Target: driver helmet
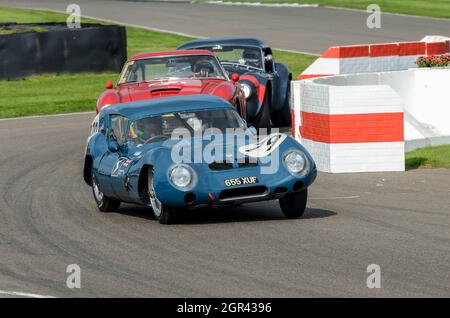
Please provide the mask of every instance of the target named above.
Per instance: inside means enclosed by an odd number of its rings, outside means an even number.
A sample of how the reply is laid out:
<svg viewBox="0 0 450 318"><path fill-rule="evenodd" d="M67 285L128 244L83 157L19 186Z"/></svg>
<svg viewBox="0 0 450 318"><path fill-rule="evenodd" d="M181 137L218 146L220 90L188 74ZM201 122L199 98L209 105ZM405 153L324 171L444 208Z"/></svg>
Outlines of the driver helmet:
<svg viewBox="0 0 450 318"><path fill-rule="evenodd" d="M150 118L145 118L137 121L132 124L130 128L130 133L132 138L136 139L136 138L142 141L146 141L152 137L157 136L162 134L162 123L160 117L148 117Z"/></svg>
<svg viewBox="0 0 450 318"><path fill-rule="evenodd" d="M261 59L261 55L259 49L255 48L245 48L243 52L243 59L246 61L247 65L253 66L256 67L260 67Z"/></svg>
<svg viewBox="0 0 450 318"><path fill-rule="evenodd" d="M201 73L199 74L203 77L208 77L212 74L214 73L214 67L210 61L206 60L199 60L194 64L192 69L194 73Z"/></svg>

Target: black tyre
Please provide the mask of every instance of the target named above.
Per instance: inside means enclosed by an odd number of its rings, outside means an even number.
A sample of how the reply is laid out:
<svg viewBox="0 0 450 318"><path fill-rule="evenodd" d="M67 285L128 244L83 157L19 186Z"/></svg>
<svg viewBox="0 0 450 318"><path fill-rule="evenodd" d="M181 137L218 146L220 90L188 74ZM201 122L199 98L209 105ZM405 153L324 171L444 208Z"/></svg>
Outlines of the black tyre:
<svg viewBox="0 0 450 318"><path fill-rule="evenodd" d="M149 170L148 177L148 192L150 204L152 208L155 218L162 224L173 224L177 222L177 212L178 212L175 208L167 206L161 203L157 198L154 190L153 183L153 172Z"/></svg>
<svg viewBox="0 0 450 318"><path fill-rule="evenodd" d="M95 174L92 169L91 173L92 175L92 190L95 202L96 202L98 209L102 212L107 212L116 211L118 210L120 205L120 201L115 199L110 198L104 195L100 190L96 179Z"/></svg>
<svg viewBox="0 0 450 318"><path fill-rule="evenodd" d="M290 98L290 81L289 83L288 90L287 90L285 102L281 110L272 112L271 117L272 123L273 123L275 127L287 127L291 126L291 119Z"/></svg>
<svg viewBox="0 0 450 318"><path fill-rule="evenodd" d="M262 107L262 108L259 113L253 121L252 124L257 130L258 128L258 134L260 128L267 128L267 134L269 134L271 130L270 108L270 106L269 96L266 91L266 93Z"/></svg>
<svg viewBox="0 0 450 318"><path fill-rule="evenodd" d="M291 193L286 194L283 198L279 199L279 203L283 213L287 219L293 219L300 218L304 213L306 209L308 193L307 188L299 192Z"/></svg>

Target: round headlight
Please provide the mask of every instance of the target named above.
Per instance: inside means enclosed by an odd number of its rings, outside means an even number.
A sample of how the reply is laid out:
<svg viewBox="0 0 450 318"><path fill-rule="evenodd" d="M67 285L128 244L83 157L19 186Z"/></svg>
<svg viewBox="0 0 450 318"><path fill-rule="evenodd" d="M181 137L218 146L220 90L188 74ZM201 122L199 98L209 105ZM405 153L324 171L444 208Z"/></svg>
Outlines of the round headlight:
<svg viewBox="0 0 450 318"><path fill-rule="evenodd" d="M306 170L307 166L307 160L303 154L299 152L295 151L291 151L293 152L290 152L285 156L284 161L286 167L289 172L294 175L298 175L302 173Z"/></svg>
<svg viewBox="0 0 450 318"><path fill-rule="evenodd" d="M169 174L170 179L174 186L183 190L189 189L194 186L195 176L194 172L193 171L189 166L183 165L177 165L170 169Z"/></svg>
<svg viewBox="0 0 450 318"><path fill-rule="evenodd" d="M245 98L247 99L251 97L252 93L252 88L250 87L251 86L245 83L242 83L241 86L243 90Z"/></svg>

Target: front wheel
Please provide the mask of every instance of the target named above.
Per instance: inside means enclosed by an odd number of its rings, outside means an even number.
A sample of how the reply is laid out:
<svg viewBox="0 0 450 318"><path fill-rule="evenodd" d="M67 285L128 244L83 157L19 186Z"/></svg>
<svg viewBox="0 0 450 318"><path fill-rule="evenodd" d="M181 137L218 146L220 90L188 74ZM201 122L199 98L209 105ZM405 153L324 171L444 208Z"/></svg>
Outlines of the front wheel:
<svg viewBox="0 0 450 318"><path fill-rule="evenodd" d="M289 105L285 105L281 110L273 112L271 116L272 121L275 127L287 127L291 126L291 115Z"/></svg>
<svg viewBox="0 0 450 318"><path fill-rule="evenodd" d="M107 212L116 211L118 210L120 205L120 201L115 199L110 198L106 196L100 191L98 183L96 179L94 171L93 170L91 171L92 177L92 190L94 198L98 208L101 212Z"/></svg>
<svg viewBox="0 0 450 318"><path fill-rule="evenodd" d="M283 213L287 219L293 219L300 218L304 213L306 209L308 193L307 188L299 192L290 193L286 194L283 198L279 199L279 203Z"/></svg>
<svg viewBox="0 0 450 318"><path fill-rule="evenodd" d="M264 128L268 129L267 130L267 134L268 134L272 131L271 130L270 107L269 96L266 91L266 94L264 98L264 101L261 107L261 109L259 113L253 121L252 125L256 128L258 129L258 135L259 133L259 129Z"/></svg>
<svg viewBox="0 0 450 318"><path fill-rule="evenodd" d="M172 224L176 223L177 219L177 209L167 206L160 202L156 196L154 188L153 176L153 172L149 170L148 177L148 192L150 204L152 208L155 218L162 224Z"/></svg>

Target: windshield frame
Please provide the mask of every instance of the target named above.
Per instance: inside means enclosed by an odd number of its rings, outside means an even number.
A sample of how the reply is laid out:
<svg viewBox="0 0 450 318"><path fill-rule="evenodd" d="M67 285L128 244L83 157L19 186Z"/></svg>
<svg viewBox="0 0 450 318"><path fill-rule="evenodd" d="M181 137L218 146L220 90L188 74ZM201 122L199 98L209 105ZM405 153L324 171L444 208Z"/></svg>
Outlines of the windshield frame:
<svg viewBox="0 0 450 318"><path fill-rule="evenodd" d="M154 59L171 58L181 57L198 56L210 57L216 60L219 69L222 73L224 77L197 77L194 79L202 80L206 79L217 80L221 80L230 81L228 74L224 67L218 58L215 54L172 54L168 55L160 55L154 56L144 57L133 59L128 60L124 65L122 69L116 82L116 87L126 85L130 85L143 83L147 83L151 81L174 80L185 80L191 78L183 77L176 77L178 76L170 77L164 77L156 79L141 81L128 82L124 82L120 83L120 79L121 79L124 73L129 66L130 62L137 61Z"/></svg>

